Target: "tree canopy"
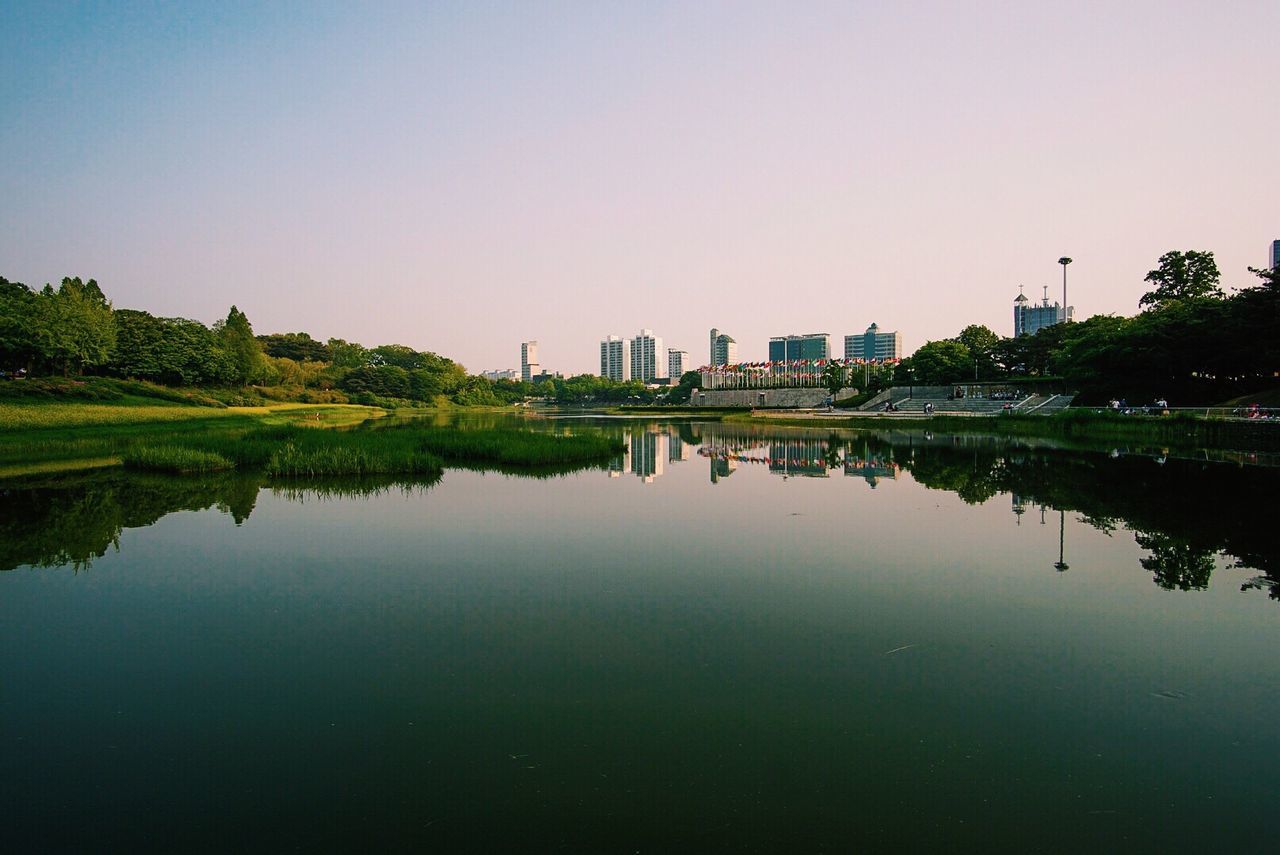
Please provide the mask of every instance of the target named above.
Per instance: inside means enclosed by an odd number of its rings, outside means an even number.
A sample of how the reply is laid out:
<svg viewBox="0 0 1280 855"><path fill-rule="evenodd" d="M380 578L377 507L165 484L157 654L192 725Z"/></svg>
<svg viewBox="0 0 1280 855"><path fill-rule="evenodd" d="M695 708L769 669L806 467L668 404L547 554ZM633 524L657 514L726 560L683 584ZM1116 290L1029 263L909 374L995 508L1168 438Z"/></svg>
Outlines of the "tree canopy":
<svg viewBox="0 0 1280 855"><path fill-rule="evenodd" d="M1157 267L1146 274L1145 280L1156 286L1139 299L1139 308L1160 308L1175 300L1220 298L1224 296L1219 284L1221 279L1213 252L1193 251L1170 251L1161 256Z"/></svg>

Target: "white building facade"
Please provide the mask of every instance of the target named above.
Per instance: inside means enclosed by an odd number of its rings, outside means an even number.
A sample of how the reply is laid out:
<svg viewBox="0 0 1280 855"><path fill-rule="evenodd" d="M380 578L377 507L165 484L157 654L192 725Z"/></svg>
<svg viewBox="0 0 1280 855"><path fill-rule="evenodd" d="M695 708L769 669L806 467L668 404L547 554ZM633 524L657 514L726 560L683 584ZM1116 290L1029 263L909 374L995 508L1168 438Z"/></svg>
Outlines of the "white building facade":
<svg viewBox="0 0 1280 855"><path fill-rule="evenodd" d="M663 346L663 339L654 335L653 330L643 328L636 337L630 340L630 352L631 374L633 378L646 383L652 382L656 379L668 377L667 355Z"/></svg>
<svg viewBox="0 0 1280 855"><path fill-rule="evenodd" d="M615 335L611 335L600 342L600 371L599 376L618 382L626 382L632 379L631 354L631 341Z"/></svg>
<svg viewBox="0 0 1280 855"><path fill-rule="evenodd" d="M674 380L678 380L687 368L688 360L688 354L686 351L674 349L668 349L667 363L668 371L667 376Z"/></svg>

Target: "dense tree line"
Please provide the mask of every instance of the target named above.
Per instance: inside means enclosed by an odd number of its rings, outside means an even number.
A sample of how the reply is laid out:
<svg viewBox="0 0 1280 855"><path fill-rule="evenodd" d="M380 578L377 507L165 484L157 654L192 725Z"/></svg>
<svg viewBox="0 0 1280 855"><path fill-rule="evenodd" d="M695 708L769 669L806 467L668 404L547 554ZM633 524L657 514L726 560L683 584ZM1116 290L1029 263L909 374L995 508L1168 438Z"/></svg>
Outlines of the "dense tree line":
<svg viewBox="0 0 1280 855"><path fill-rule="evenodd" d="M955 338L927 343L898 365L894 377L896 383L945 384L976 380L985 381L1056 377L1088 403L1126 395L1133 402L1164 396L1184 404L1212 403L1274 386L1280 376L1280 269L1249 269L1260 281L1229 295L1221 289L1219 273L1212 252L1167 252L1145 279L1154 287L1139 300L1140 313L1129 318L1102 314L1083 321L1046 327L1034 334L1005 339L983 326L966 326Z"/></svg>
<svg viewBox="0 0 1280 855"><path fill-rule="evenodd" d="M158 317L137 309L114 309L95 279L65 278L57 289L48 285L38 291L0 277L0 371L33 375L97 375L136 379L172 386L247 387L266 397L315 401L348 401L394 406L403 403L451 403L476 406L509 404L534 396L569 404L651 402L655 394L640 382L618 383L590 375L550 378L534 383L489 380L468 374L463 366L450 359L395 343L370 347L336 338L321 342L303 331L256 336L246 314L233 305L225 318L210 326L191 319Z"/></svg>

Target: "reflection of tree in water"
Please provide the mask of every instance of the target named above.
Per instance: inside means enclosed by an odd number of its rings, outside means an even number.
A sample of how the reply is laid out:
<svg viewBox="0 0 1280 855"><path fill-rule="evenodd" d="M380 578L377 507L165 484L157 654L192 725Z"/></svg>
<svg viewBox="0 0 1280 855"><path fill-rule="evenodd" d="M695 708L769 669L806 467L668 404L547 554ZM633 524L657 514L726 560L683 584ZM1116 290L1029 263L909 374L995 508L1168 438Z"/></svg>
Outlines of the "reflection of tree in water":
<svg viewBox="0 0 1280 855"><path fill-rule="evenodd" d="M1203 590L1207 588L1214 566L1212 551L1196 547L1182 538L1162 533L1137 532L1134 537L1139 546L1150 551L1150 555L1139 560L1141 565L1153 573L1153 581L1160 587L1167 590Z"/></svg>
<svg viewBox="0 0 1280 855"><path fill-rule="evenodd" d="M1151 553L1140 561L1161 588L1202 591L1207 586L1219 552L1236 558L1236 566L1263 571L1242 587L1268 590L1271 597L1280 601L1280 553L1270 533L1270 505L1255 498L1274 494L1278 472L1272 469L1168 459L1161 463L1137 455L1112 458L1103 453L1054 449L1029 449L994 441L957 443L943 436L933 442L905 436L892 442L895 457L922 486L953 491L968 503L984 502L999 492L1012 492L1026 501L1081 514L1081 521L1110 535L1121 523L1134 531L1137 544Z"/></svg>
<svg viewBox="0 0 1280 855"><path fill-rule="evenodd" d="M916 481L930 488L946 490L955 493L968 504L980 504L993 498L1001 489L1004 462L1003 458L992 456L979 457L975 450L961 449L954 450L945 448L916 449L903 465L909 470Z"/></svg>
<svg viewBox="0 0 1280 855"><path fill-rule="evenodd" d="M176 478L159 475L137 475L115 470L87 475L54 477L7 484L0 492L0 570L9 570L24 564L45 567L70 565L78 570L86 568L118 542L121 530L149 525L169 513L182 510L199 510L215 506L231 516L238 526L253 510L258 490L257 479L229 473L202 478Z"/></svg>
<svg viewBox="0 0 1280 855"><path fill-rule="evenodd" d="M236 525L243 523L253 511L262 481L259 474L224 473L196 478L126 472L117 469L89 474L50 477L9 482L0 491L0 572L24 565L39 567L71 566L77 570L87 569L111 547L117 547L122 530L148 526L171 512L215 508L230 516ZM309 496L329 498L371 494L402 486L421 489L434 485L438 478L410 482L388 479L336 479L318 482L277 484L278 493L297 502Z"/></svg>

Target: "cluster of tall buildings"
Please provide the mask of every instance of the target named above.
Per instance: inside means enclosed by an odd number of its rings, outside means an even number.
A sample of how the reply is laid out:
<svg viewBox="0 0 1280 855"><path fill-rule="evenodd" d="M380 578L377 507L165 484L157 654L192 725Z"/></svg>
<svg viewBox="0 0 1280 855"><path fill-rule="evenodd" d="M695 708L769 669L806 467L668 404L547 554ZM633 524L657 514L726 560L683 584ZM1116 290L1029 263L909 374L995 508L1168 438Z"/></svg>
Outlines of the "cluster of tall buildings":
<svg viewBox="0 0 1280 855"><path fill-rule="evenodd" d="M863 333L844 336L843 359L886 360L902 359L902 337L899 331L881 331L877 323L872 323ZM800 335L774 336L768 341L769 362L839 358L832 350L830 333L808 333Z"/></svg>
<svg viewBox="0 0 1280 855"><path fill-rule="evenodd" d="M649 329L643 329L632 338L610 335L600 341L600 361L599 376L620 382L639 380L645 383L674 382L685 372L695 368L688 351L664 348L663 339ZM1074 306L1065 305L1066 267L1072 260L1065 257L1058 262L1064 265L1064 303L1049 300L1047 285L1041 301L1035 304L1020 290L1014 301L1014 336L1033 335L1041 329L1074 319ZM863 333L844 335L843 359L875 361L900 360L903 355L902 337L898 331L883 331L873 322ZM839 358L833 353L830 333L806 333L770 337L768 344L768 361L773 362ZM490 380L519 379L528 382L549 377L538 362L538 341L521 342L521 366L518 373L513 369L482 372ZM738 345L734 338L712 327L709 337L709 366L735 365L739 363ZM1269 245L1268 261L1270 269L1280 267L1280 239Z"/></svg>
<svg viewBox="0 0 1280 855"><path fill-rule="evenodd" d="M664 347L662 338L655 335L652 329L643 329L632 339L610 334L600 342L600 376L618 382L626 382L634 379L647 383L670 377L670 354ZM674 351L679 355L684 351Z"/></svg>

